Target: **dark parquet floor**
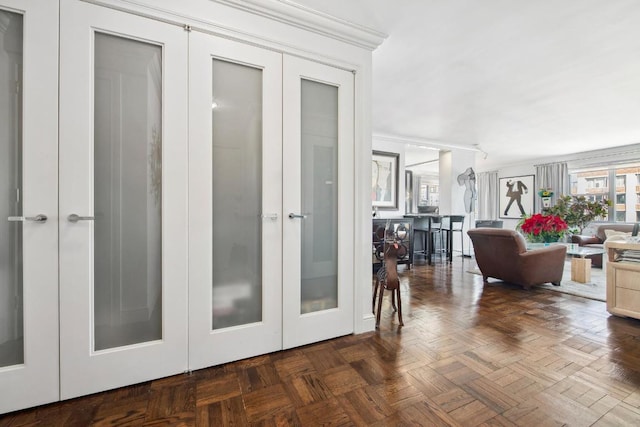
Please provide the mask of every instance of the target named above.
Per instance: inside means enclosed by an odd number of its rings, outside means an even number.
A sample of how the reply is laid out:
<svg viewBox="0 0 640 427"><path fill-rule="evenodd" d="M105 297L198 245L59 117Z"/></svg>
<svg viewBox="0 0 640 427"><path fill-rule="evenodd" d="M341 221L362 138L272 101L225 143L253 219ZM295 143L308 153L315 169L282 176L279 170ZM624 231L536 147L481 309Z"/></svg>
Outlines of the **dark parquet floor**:
<svg viewBox="0 0 640 427"><path fill-rule="evenodd" d="M380 331L341 338L85 397L0 416L0 426L46 425L51 426L123 425L132 426L314 426L318 425L371 426L640 426L640 320L609 316L604 303L541 289L526 290L501 283L482 284L481 276L466 273L472 260L457 257L451 265L400 267L405 327L399 328L389 305L390 293L386 294Z"/></svg>

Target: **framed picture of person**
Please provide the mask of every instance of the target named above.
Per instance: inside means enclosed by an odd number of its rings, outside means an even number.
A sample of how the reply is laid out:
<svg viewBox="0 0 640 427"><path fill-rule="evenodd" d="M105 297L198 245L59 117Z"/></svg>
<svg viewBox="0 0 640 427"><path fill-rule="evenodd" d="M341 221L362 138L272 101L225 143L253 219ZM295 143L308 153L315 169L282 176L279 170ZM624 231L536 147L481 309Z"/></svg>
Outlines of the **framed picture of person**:
<svg viewBox="0 0 640 427"><path fill-rule="evenodd" d="M393 153L373 151L372 156L372 206L382 209L398 209L398 203L399 153Z"/></svg>
<svg viewBox="0 0 640 427"><path fill-rule="evenodd" d="M518 176L499 178L499 187L498 191L499 199L499 217L504 218L519 219L524 215L532 215L535 211L534 205L536 192L534 175L525 175L523 176Z"/></svg>

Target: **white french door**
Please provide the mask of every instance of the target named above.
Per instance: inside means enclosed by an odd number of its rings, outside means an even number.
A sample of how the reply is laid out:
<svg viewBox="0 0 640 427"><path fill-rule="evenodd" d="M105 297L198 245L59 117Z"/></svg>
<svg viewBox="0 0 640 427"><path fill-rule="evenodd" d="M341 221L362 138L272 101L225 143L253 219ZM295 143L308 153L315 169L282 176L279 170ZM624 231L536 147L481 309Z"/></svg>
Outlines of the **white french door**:
<svg viewBox="0 0 640 427"><path fill-rule="evenodd" d="M282 348L282 191L282 136L281 54L193 31L190 35L189 90L190 114L189 208L190 334L189 362L191 370L275 351Z"/></svg>
<svg viewBox="0 0 640 427"><path fill-rule="evenodd" d="M58 3L32 0L0 0L0 174L0 315L0 413L57 400L59 395L58 366L58 307L57 152L58 109L57 105Z"/></svg>
<svg viewBox="0 0 640 427"><path fill-rule="evenodd" d="M353 171L353 75L345 71L193 31L190 36L190 210L190 368L195 369L318 341L353 332Z"/></svg>
<svg viewBox="0 0 640 427"><path fill-rule="evenodd" d="M256 47L82 1L0 0L0 139L0 254L0 413L87 394L353 333L354 90L352 73Z"/></svg>
<svg viewBox="0 0 640 427"><path fill-rule="evenodd" d="M286 261L283 277L283 348L289 348L352 333L354 329L353 237L354 233L354 175L353 171L354 141L354 96L353 75L349 72L284 54L283 68L284 104L283 121L284 134L283 143L284 162L283 191L283 247Z"/></svg>
<svg viewBox="0 0 640 427"><path fill-rule="evenodd" d="M61 398L64 399L187 371L187 258L187 33L179 27L81 2L69 0L61 3L60 106L59 189Z"/></svg>

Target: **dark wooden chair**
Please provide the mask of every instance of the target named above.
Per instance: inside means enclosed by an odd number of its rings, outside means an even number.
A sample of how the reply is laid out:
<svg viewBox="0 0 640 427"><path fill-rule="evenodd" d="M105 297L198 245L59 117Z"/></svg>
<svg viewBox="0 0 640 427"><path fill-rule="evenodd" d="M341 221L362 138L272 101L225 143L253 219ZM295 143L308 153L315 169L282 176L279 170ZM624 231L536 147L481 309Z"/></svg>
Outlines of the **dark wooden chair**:
<svg viewBox="0 0 640 427"><path fill-rule="evenodd" d="M402 312L400 290L399 279L397 269L398 250L399 244L395 241L385 241L384 252L384 261L377 273L372 302L372 310L376 315L376 328L379 328L381 313L383 295L385 289L392 291L392 309L398 313L399 324L403 326ZM376 310L376 298L378 302L377 312Z"/></svg>

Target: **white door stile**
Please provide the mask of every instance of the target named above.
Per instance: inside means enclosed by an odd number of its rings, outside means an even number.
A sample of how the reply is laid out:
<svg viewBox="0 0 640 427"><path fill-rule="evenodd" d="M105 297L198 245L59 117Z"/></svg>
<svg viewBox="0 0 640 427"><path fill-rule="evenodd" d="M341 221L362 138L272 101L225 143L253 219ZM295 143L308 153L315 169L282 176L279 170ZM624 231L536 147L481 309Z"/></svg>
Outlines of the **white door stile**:
<svg viewBox="0 0 640 427"><path fill-rule="evenodd" d="M22 68L2 71L15 75L16 81L14 97L22 97L14 106L16 114L21 114L22 150L21 174L22 186L16 194L22 202L22 211L9 214L30 217L42 214L47 216L46 222L8 222L8 216L0 219L8 227L22 230L22 275L22 295L3 302L2 316L12 315L5 311L5 303L16 306L18 324L22 322L23 356L22 363L0 367L0 413L51 402L59 399L58 356L58 241L57 218L58 204L57 181L58 170L57 158L58 110L57 102L58 68L58 3L30 0L0 0L0 11L22 16L22 46L14 46L22 51ZM17 132L19 120L3 126L2 134L14 125ZM3 93L5 101L12 94ZM1 326L3 333L10 332L3 327L7 324ZM17 304L22 306L21 316Z"/></svg>

